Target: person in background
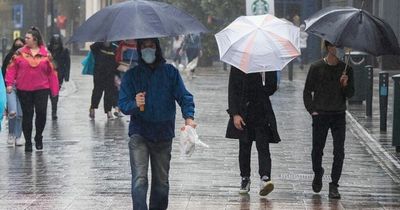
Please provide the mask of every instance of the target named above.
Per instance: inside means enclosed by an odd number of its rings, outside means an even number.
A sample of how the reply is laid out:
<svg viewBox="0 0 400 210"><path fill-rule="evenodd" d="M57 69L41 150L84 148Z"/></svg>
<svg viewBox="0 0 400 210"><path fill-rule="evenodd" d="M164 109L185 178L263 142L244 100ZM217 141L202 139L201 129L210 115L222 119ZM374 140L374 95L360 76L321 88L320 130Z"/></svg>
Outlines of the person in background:
<svg viewBox="0 0 400 210"><path fill-rule="evenodd" d="M42 134L46 124L46 119L47 105L49 94L53 96L58 95L59 89L59 84L57 74L52 63L51 58L45 46L40 32L38 28L33 27L25 34L25 39L26 45L18 50L7 67L6 78L7 92L12 93L14 85L17 90L17 94L20 101L23 114L22 125L25 141L25 151L30 152L32 151L32 126L33 116L35 113L35 127L36 133L34 138L35 142L35 146L37 150L43 150L43 138Z"/></svg>
<svg viewBox="0 0 400 210"><path fill-rule="evenodd" d="M6 103L7 102L6 99L6 91L4 82L2 74L0 74L0 132L1 130L1 123L3 118L3 114L5 109Z"/></svg>
<svg viewBox="0 0 400 210"><path fill-rule="evenodd" d="M124 114L131 115L129 126L129 149L132 178L132 185L131 189L133 205L133 209L138 210L147 210L148 173L149 161L152 173L150 199L149 209L166 210L168 206L169 186L169 174L172 145L172 140L175 135L175 126L176 102L180 105L182 114L185 121L185 125L195 127L194 118L194 106L193 96L186 89L178 70L170 64L166 64L165 58L163 58L159 40L155 38L138 40L139 65L134 68L129 70L123 78L119 95L119 106Z"/></svg>
<svg viewBox="0 0 400 210"><path fill-rule="evenodd" d="M68 82L69 81L70 71L70 64L71 62L69 50L66 48L64 48L61 36L58 34L56 34L52 36L48 49L50 52L53 59L53 63L58 75L59 85L60 89L64 81ZM57 96L51 97L50 96L52 108L52 120L57 120L58 116L57 115L57 109L59 97L57 94Z"/></svg>
<svg viewBox="0 0 400 210"><path fill-rule="evenodd" d="M201 44L201 39L200 34L189 34L187 35L186 35L183 42L182 43L181 52L179 53L183 54L183 52L186 52L186 55L188 60L188 64L191 62L196 58L200 57L202 55ZM194 68L191 70L193 74L195 70Z"/></svg>
<svg viewBox="0 0 400 210"><path fill-rule="evenodd" d="M97 109L101 99L104 91L104 111L108 119L114 119L111 111L113 106L117 106L117 101L116 97L118 94L118 90L115 84L115 76L119 74L117 70L118 64L115 60L115 52L116 48L109 42L96 42L90 46L92 52L94 57L94 73L93 77L94 87L92 93L91 100L91 104L89 112L89 117L93 119L95 116L95 109Z"/></svg>
<svg viewBox="0 0 400 210"><path fill-rule="evenodd" d="M7 106L8 128L9 130L7 142L10 145L22 146L24 144L24 140L21 138L22 132L22 111L21 107L20 102L17 96L15 84L12 91L7 95ZM17 50L24 46L25 42L21 37L14 39L14 41L11 49L4 59L2 69L2 75L5 80L7 66L8 66Z"/></svg>

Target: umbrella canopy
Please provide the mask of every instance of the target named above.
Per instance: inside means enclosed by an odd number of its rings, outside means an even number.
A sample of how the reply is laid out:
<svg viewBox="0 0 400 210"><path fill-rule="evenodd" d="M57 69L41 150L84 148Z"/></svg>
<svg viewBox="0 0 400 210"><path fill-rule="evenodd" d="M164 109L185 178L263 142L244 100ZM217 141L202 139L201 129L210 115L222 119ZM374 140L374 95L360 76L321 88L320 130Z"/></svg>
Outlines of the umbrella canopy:
<svg viewBox="0 0 400 210"><path fill-rule="evenodd" d="M282 70L290 61L300 55L299 28L287 21L279 19L272 15L249 16L242 16L238 18L220 32L215 35L217 42L221 60L234 66L247 73Z"/></svg>
<svg viewBox="0 0 400 210"><path fill-rule="evenodd" d="M391 27L381 19L370 14L369 12L351 7L328 7L321 10L309 18L305 20L306 26L306 31L324 39L339 47L348 47L352 49L369 53L376 56L392 54L393 55L400 55L400 50L397 39Z"/></svg>
<svg viewBox="0 0 400 210"><path fill-rule="evenodd" d="M144 38L165 37L193 33L207 32L207 29L195 18L171 5L162 2L138 0L136 1L127 1L106 7L97 12L81 25L75 32L68 42L111 41Z"/></svg>

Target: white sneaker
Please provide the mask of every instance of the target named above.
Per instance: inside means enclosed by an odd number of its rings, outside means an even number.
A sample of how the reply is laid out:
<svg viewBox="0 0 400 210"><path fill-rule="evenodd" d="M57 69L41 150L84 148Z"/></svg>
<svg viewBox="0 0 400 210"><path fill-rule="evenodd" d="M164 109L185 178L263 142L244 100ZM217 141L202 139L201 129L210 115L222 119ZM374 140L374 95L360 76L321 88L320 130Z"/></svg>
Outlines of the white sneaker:
<svg viewBox="0 0 400 210"><path fill-rule="evenodd" d="M22 138L16 138L15 140L15 144L16 146L20 146L24 145L24 140L23 142Z"/></svg>
<svg viewBox="0 0 400 210"><path fill-rule="evenodd" d="M10 145L14 145L15 139L15 137L11 135L9 135L7 140L7 144Z"/></svg>
<svg viewBox="0 0 400 210"><path fill-rule="evenodd" d="M274 188L274 184L272 182L269 178L265 176L261 180L260 186L260 190L259 195L261 196L265 196L272 192Z"/></svg>

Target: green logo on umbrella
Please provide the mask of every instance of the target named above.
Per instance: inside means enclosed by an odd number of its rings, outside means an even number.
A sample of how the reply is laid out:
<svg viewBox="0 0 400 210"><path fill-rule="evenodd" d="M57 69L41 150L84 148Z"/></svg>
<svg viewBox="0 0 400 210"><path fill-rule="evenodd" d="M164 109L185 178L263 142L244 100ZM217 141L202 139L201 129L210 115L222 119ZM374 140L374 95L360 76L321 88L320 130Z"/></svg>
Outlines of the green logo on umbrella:
<svg viewBox="0 0 400 210"><path fill-rule="evenodd" d="M265 0L257 0L253 2L252 7L251 5L253 15L259 15L268 14L269 10L269 5L267 1Z"/></svg>

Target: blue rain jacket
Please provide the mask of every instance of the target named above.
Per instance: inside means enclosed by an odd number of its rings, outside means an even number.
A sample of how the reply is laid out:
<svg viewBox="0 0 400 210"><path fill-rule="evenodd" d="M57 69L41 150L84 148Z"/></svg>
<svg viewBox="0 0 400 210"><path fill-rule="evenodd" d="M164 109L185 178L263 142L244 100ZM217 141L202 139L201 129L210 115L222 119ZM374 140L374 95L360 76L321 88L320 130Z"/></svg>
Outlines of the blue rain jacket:
<svg viewBox="0 0 400 210"><path fill-rule="evenodd" d="M131 115L129 127L129 135L138 134L152 141L171 140L175 135L175 125L176 105L175 101L180 105L182 114L184 119L190 118L194 118L194 106L193 96L185 87L178 70L171 65L164 62L160 63L154 70L147 65L139 61L139 65L127 71L122 80L119 96L119 107L124 114ZM141 112L136 104L135 97L138 92L145 92L145 111Z"/></svg>

